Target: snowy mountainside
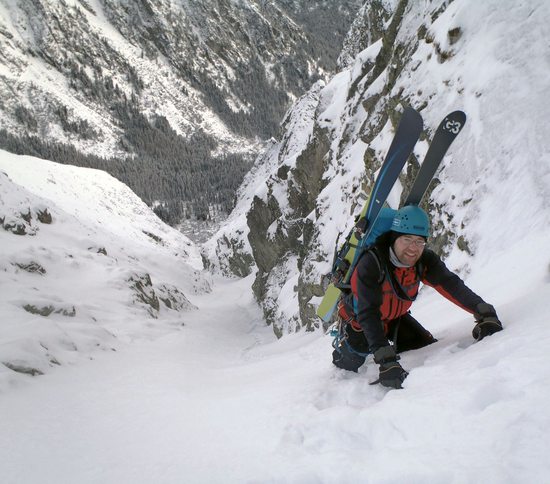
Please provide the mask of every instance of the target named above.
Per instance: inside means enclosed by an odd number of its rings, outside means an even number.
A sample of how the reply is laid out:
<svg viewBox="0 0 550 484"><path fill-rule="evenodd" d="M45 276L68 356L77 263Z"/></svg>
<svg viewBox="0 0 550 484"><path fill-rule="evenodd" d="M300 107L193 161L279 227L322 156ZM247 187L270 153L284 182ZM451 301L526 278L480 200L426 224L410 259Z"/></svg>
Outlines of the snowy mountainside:
<svg viewBox="0 0 550 484"><path fill-rule="evenodd" d="M216 138L226 150L243 151L254 149L254 136L266 137L257 118L251 123L255 111L261 110L272 131L291 98L306 90L316 78L322 77L330 62L307 36L307 15L301 25L293 19L301 8L288 9L275 2L244 1L178 2L171 0L137 2L112 0L14 1L4 0L0 4L0 97L3 101L0 116L4 128L17 134L29 132L58 141L74 144L82 151L105 156L126 156L122 121L119 104L135 104L146 117L164 116L176 132L188 136L200 128ZM309 8L344 25L358 0L348 0L338 9L339 2L325 1L311 3Z"/></svg>
<svg viewBox="0 0 550 484"><path fill-rule="evenodd" d="M199 251L185 236L165 224L126 186L103 171L74 167L0 151L0 281L1 319L0 357L1 379L11 381L19 373L40 374L49 371L53 365L62 365L93 357L95 352L116 350L120 345L139 337L151 338L183 326L194 306L189 299L210 290L210 282L204 277Z"/></svg>
<svg viewBox="0 0 550 484"><path fill-rule="evenodd" d="M397 0L382 0L374 8L366 2L358 12L344 40L342 50L338 59L338 64L341 69L345 69L355 62L356 57L366 46L370 46L383 36L391 17L397 6Z"/></svg>
<svg viewBox="0 0 550 484"><path fill-rule="evenodd" d="M361 0L315 0L306 4L279 0L249 0L236 2L221 0L184 2L172 0L151 1L105 0L0 0L0 149L64 163L105 170L126 184L173 227L184 217L208 218L211 206L226 214L232 209L235 191L265 140L276 134L281 119L293 100L313 84L335 70L338 50ZM327 22L332 30L329 42L324 34Z"/></svg>
<svg viewBox="0 0 550 484"><path fill-rule="evenodd" d="M550 294L550 271L540 263L540 254L547 252L547 237L526 238L471 277L470 284L496 304L506 329L476 344L471 337L472 318L434 292L426 292L414 315L427 323L439 341L427 347L403 353L401 362L410 373L401 391L367 384L378 377L378 368L371 359L356 373L340 370L331 363L331 338L319 331L287 335L279 341L262 322L261 312L251 297L250 279L216 281L212 293L195 298L199 308L182 331L103 354L94 361L71 366L9 389L0 398L0 423L0 470L3 484L130 482L138 484L190 482L195 483L269 483L324 484L366 482L403 483L474 483L501 484L546 483L550 474L548 427L550 418L547 402L550 396L548 301Z"/></svg>
<svg viewBox="0 0 550 484"><path fill-rule="evenodd" d="M545 117L550 107L544 80L550 67L545 44L545 18L550 18L550 6L542 0L510 5L508 10L496 1L457 0L451 3L438 1L423 4L406 2L365 5L356 24L341 58L344 68L321 89L316 85L308 95L318 101L309 109L303 110L301 100L290 110L303 118L299 129L293 124L278 144L258 160L268 168L268 177L258 178L255 196L246 205L247 216L232 217L248 224L223 233L226 240L240 239L257 265L253 289L267 319L278 335L318 325L315 310L323 293L323 275L328 272L338 232L348 233L389 146L403 107L410 105L422 112L426 132L388 201L395 207L408 187L428 147L428 141L444 115L459 108L468 114L466 126L452 147L423 205L431 214L433 230L432 246L445 257L449 266L467 278L526 237L549 237L550 163ZM372 18L386 19L391 8L389 20L374 22L385 27L378 35L361 35L361 30L373 24ZM297 151L285 154L283 139L296 138ZM358 49L361 39L371 43Z"/></svg>

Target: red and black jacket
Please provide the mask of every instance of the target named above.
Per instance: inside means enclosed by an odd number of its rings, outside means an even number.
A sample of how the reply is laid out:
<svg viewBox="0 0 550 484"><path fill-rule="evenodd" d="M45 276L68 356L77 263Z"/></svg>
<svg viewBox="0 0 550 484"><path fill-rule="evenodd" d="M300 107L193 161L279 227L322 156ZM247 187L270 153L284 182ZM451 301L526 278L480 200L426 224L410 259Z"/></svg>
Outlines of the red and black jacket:
<svg viewBox="0 0 550 484"><path fill-rule="evenodd" d="M425 249L418 263L414 267L402 268L395 267L389 260L389 246L376 246L376 254L369 250L360 259L351 277L351 286L354 297L354 301L356 321L354 327L363 331L372 352L380 347L388 345L387 330L390 322L407 313L417 295L421 282L434 288L446 298L465 310L473 314L477 305L484 302L482 298L469 289L458 275L450 271L436 254L431 249Z"/></svg>

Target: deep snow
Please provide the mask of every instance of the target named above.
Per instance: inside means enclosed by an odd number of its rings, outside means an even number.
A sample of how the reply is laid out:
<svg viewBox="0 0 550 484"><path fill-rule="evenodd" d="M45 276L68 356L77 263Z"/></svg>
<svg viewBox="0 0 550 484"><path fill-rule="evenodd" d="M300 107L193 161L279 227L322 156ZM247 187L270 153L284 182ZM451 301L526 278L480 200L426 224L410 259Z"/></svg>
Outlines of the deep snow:
<svg viewBox="0 0 550 484"><path fill-rule="evenodd" d="M251 280L217 281L213 294L192 299L199 309L183 330L152 341L137 343L92 361L57 371L2 395L0 430L0 472L5 483L115 483L227 483L258 482L331 483L335 482L502 483L549 482L549 422L550 373L547 356L550 334L545 303L550 295L549 272L527 256L525 270L499 273L501 261L485 268L468 282L498 305L506 330L474 345L471 336L472 319L430 290L425 292L413 313L433 331L439 342L427 348L403 354L402 364L411 371L402 391L367 385L377 374L371 361L357 375L336 369L330 364L331 338L318 332L289 335L276 342L270 329L264 327L248 288ZM499 280L514 275L519 283L505 290ZM548 240L530 241L525 246L542 251Z"/></svg>

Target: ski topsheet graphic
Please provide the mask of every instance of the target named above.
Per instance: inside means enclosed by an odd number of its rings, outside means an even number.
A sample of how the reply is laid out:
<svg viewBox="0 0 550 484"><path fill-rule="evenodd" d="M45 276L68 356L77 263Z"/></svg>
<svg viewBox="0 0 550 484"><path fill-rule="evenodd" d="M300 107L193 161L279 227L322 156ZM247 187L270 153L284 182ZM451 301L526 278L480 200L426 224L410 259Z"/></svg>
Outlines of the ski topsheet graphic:
<svg viewBox="0 0 550 484"><path fill-rule="evenodd" d="M466 116L464 112L460 111L454 111L446 116L437 128L432 141L409 193L404 205L419 205L428 187L450 146L462 129L466 120Z"/></svg>

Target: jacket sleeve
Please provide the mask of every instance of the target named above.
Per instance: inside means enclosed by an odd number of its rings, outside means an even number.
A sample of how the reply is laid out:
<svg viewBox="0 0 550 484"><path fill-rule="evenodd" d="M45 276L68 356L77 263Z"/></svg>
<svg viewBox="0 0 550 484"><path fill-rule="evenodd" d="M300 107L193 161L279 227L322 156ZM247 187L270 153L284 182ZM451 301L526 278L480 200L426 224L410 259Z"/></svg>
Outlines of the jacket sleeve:
<svg viewBox="0 0 550 484"><path fill-rule="evenodd" d="M477 305L485 302L483 299L466 286L463 280L456 274L449 270L440 258L432 251L428 249L423 252L422 261L425 267L422 282L432 287L449 300L463 309L473 314L476 310Z"/></svg>
<svg viewBox="0 0 550 484"><path fill-rule="evenodd" d="M351 279L352 290L354 294L357 306L356 311L357 321L361 327L367 340L371 353L381 347L389 344L384 332L380 309L383 301L382 288L379 282L380 276L380 268L372 253L368 252L365 256L361 257Z"/></svg>

